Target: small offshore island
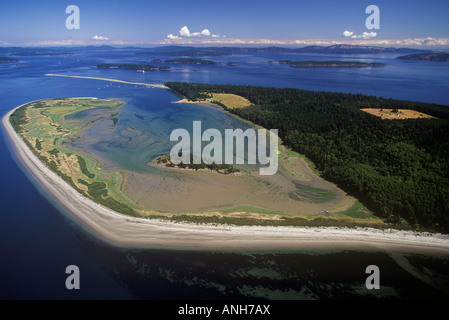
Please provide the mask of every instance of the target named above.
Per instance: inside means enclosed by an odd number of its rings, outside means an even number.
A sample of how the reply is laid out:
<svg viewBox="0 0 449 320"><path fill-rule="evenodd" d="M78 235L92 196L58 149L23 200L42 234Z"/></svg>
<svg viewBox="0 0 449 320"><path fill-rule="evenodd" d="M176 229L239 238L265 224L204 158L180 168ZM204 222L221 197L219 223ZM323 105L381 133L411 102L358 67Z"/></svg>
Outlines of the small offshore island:
<svg viewBox="0 0 449 320"><path fill-rule="evenodd" d="M193 164L193 158L192 154L190 164L185 164L181 162L181 163L177 165L172 162L169 155L167 156L163 156L156 158L157 164L162 165L166 167L183 169L196 170L208 170L222 174L229 175L237 175L241 172L239 169L227 164L214 164L216 163L208 164L204 163L202 160L200 164Z"/></svg>

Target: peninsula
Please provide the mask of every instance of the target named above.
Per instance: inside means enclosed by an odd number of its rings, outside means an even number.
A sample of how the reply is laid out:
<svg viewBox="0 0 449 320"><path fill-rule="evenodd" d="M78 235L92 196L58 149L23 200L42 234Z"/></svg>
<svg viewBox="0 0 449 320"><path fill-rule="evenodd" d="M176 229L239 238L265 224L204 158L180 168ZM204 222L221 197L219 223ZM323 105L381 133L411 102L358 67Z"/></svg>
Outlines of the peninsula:
<svg viewBox="0 0 449 320"><path fill-rule="evenodd" d="M316 214L294 214L248 206L242 206L182 214L162 213L135 202L133 190L123 193L123 173L101 169L99 160L71 148L71 141L99 121L109 121L112 128L121 122L117 111L124 103L114 99L74 98L35 101L21 106L8 113L3 119L3 124L20 158L33 174L57 201L73 214L76 220L105 240L120 246L159 248L163 247L196 249L219 248L224 249L236 247L252 249L299 248L351 248L371 248L374 242L383 248L408 252L449 252L448 236L412 232L395 230L390 232L375 230L371 227L383 229L395 226L377 218L361 204L341 195L341 191L316 176L297 154L281 146L279 157L280 165L284 174L303 178L295 181L296 194L286 191L290 197L276 200L270 195L260 198L267 205L274 201L277 207L285 206L290 201L295 208L310 210ZM247 99L234 99L246 89L247 93L256 88L234 86L230 87L220 86L195 85L189 89L190 84L166 83L170 88L178 93L191 91L189 98L201 97L205 99L220 98L224 107L230 101L235 104L231 110L237 113L257 110L253 103L243 106ZM210 181L228 180L229 190L219 187L222 198L235 188L249 186L248 173L244 172L241 176L215 175L211 178L205 173L187 172L195 170L185 170L193 179L207 179L206 186L211 189ZM160 195L155 188L150 197L150 203L156 203ZM275 190L278 180L269 180L266 190ZM320 188L297 184L307 182L320 183ZM177 222L209 223L209 225L194 226ZM339 229L318 229L314 227L330 226L340 226ZM210 196L204 192L199 194L206 203ZM330 212L318 209L331 207L336 208ZM253 95L256 102L261 103L261 96ZM189 204L187 200L181 200L183 207ZM111 81L112 79L99 78L95 80ZM245 197L250 200L251 193L246 193ZM156 179L155 183L160 186L161 180ZM167 184L168 176L162 177ZM350 226L360 229L345 229ZM253 227L258 224L265 227ZM237 179L235 184L230 179ZM213 97L220 92L221 96Z"/></svg>
<svg viewBox="0 0 449 320"><path fill-rule="evenodd" d="M449 61L449 53L434 53L430 52L432 53L422 53L406 55L398 57L397 58L397 59L406 60L410 60L429 61L433 61L440 62Z"/></svg>
<svg viewBox="0 0 449 320"><path fill-rule="evenodd" d="M386 65L382 63L369 63L350 61L296 61L286 60L282 60L278 62L281 64L287 64L293 67L357 67L355 68L364 67L383 67Z"/></svg>
<svg viewBox="0 0 449 320"><path fill-rule="evenodd" d="M0 63L10 63L19 62L19 60L14 58L6 57L0 57Z"/></svg>
<svg viewBox="0 0 449 320"><path fill-rule="evenodd" d="M117 213L83 196L79 192L72 188L59 176L43 164L14 130L10 122L11 114L24 106L19 106L6 114L2 119L2 123L8 135L19 158L29 171L31 176L39 182L52 198L56 200L66 213L81 225L101 239L115 246L126 248L153 248L181 250L227 250L236 248L254 250L301 249L337 249L341 250L350 249L380 249L401 252L437 254L449 254L449 238L443 235L392 230L379 230L367 228L353 229L337 228L267 227L225 226L182 224L160 220L135 218Z"/></svg>

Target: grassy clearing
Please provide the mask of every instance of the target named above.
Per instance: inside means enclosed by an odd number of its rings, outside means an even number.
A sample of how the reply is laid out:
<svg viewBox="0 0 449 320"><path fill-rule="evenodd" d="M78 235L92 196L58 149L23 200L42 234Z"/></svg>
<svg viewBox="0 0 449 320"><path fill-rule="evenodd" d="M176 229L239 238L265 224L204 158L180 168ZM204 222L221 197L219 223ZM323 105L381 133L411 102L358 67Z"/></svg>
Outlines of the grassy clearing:
<svg viewBox="0 0 449 320"><path fill-rule="evenodd" d="M206 100L212 103L214 103L218 102L218 104L222 104L228 108L230 109L239 108L243 108L251 105L251 102L245 98L238 95L233 94L217 93L212 93L212 96Z"/></svg>
<svg viewBox="0 0 449 320"><path fill-rule="evenodd" d="M360 109L363 111L382 118L383 119L416 119L420 118L427 119L435 119L435 117L425 114L425 113L412 110L408 109L396 109L398 110L390 109L382 109L370 108L366 108L364 109Z"/></svg>

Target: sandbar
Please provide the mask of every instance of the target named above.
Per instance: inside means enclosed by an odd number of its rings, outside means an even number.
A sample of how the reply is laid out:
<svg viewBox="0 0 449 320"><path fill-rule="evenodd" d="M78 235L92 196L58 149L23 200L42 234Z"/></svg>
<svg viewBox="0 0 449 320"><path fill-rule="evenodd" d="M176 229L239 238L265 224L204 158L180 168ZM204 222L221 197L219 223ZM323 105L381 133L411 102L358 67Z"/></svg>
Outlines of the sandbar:
<svg viewBox="0 0 449 320"><path fill-rule="evenodd" d="M88 199L83 196L42 163L27 146L15 131L9 121L9 117L15 108L3 117L2 122L14 152L32 181L37 182L46 196L63 212L85 229L100 239L112 245L125 248L136 248L186 250L229 251L253 251L330 249L341 250L360 250L449 255L449 235L420 232L363 228L352 229L348 228L314 227L284 227L238 226L224 225L218 226L168 222L149 219L129 217L115 212Z"/></svg>

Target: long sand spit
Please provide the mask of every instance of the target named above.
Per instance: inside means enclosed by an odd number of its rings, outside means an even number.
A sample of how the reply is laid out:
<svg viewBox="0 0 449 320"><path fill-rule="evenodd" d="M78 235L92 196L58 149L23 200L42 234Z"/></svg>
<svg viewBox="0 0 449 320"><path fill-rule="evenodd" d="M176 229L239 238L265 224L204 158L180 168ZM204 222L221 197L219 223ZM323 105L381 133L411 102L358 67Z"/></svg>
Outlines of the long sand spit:
<svg viewBox="0 0 449 320"><path fill-rule="evenodd" d="M108 243L119 247L185 250L239 251L316 250L360 250L449 255L449 236L444 234L422 233L389 229L385 230L366 228L351 229L347 228L288 227L230 226L195 225L186 223L174 223L150 219L129 217L115 212L94 202L83 196L42 163L34 154L14 130L9 120L14 108L3 117L2 124L10 140L12 149L33 182L37 182L44 193L57 207L89 232Z"/></svg>
<svg viewBox="0 0 449 320"><path fill-rule="evenodd" d="M70 75L54 74L45 74L45 76L60 77L74 78L85 79L96 80L114 82L126 84L138 85L155 88L169 89L167 86L159 84L154 84L138 82L133 82L115 79L97 77L79 76Z"/></svg>

